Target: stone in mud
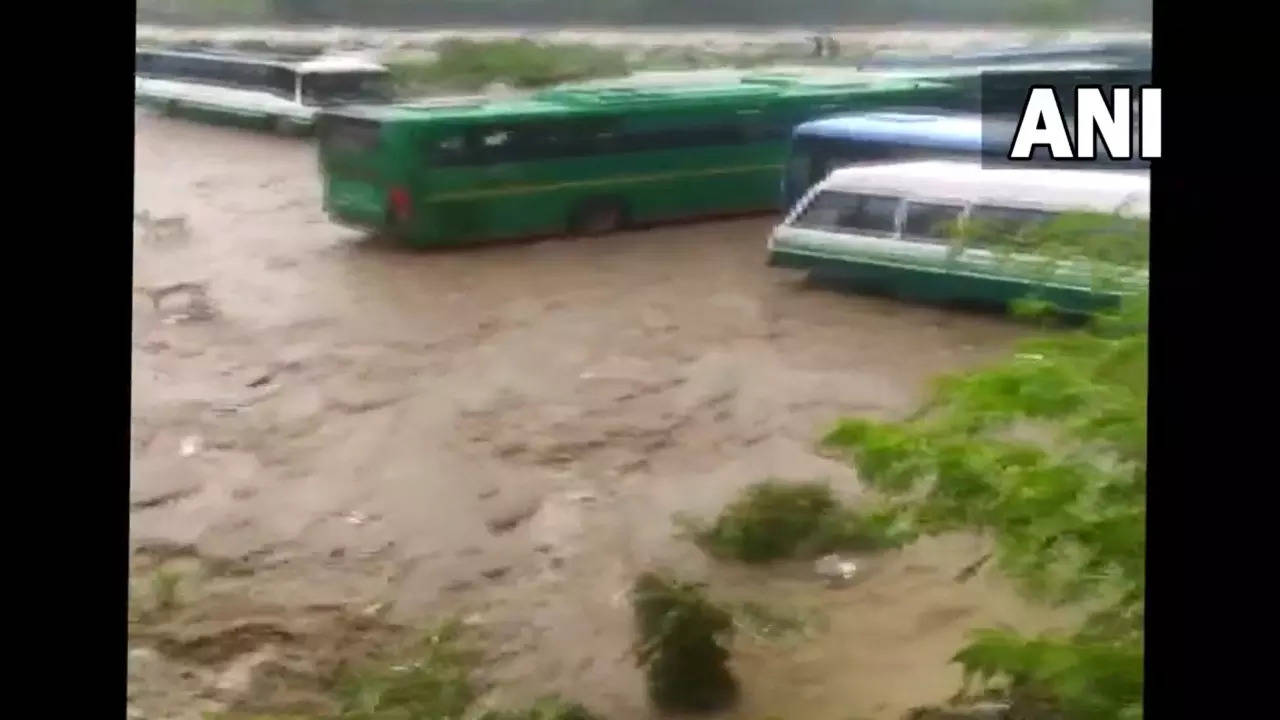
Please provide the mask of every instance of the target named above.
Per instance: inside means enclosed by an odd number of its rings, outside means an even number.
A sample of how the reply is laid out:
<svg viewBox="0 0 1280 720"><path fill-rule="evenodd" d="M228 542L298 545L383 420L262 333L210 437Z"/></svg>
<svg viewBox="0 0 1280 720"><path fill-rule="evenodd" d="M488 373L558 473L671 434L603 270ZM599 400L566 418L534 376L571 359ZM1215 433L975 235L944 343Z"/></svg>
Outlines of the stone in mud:
<svg viewBox="0 0 1280 720"><path fill-rule="evenodd" d="M279 656L274 647L266 646L256 651L233 659L215 681L214 690L219 698L232 703L239 703L251 700L265 682L272 668L279 666Z"/></svg>
<svg viewBox="0 0 1280 720"><path fill-rule="evenodd" d="M539 497L508 502L485 518L485 525L491 533L496 535L510 532L535 515L541 507L543 500Z"/></svg>

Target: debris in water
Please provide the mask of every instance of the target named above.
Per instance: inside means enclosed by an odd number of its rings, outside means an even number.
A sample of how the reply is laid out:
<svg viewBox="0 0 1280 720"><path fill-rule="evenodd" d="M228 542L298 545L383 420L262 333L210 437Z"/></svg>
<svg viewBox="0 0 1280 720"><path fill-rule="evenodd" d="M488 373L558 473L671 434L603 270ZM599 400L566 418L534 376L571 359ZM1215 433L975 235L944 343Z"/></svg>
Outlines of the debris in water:
<svg viewBox="0 0 1280 720"><path fill-rule="evenodd" d="M202 448L202 441L200 437L196 435L192 435L182 438L180 445L180 454L184 457L189 457L198 453Z"/></svg>
<svg viewBox="0 0 1280 720"><path fill-rule="evenodd" d="M364 513L357 511L351 511L346 513L342 516L344 520L350 524L359 526L369 522L372 518Z"/></svg>
<svg viewBox="0 0 1280 720"><path fill-rule="evenodd" d="M847 582L855 575L857 568L854 562L842 559L838 554L829 554L817 560L814 567L816 573L826 578L833 583Z"/></svg>
<svg viewBox="0 0 1280 720"><path fill-rule="evenodd" d="M596 501L596 494L586 491L578 491L574 492L568 493L566 497L570 502L575 502L587 503Z"/></svg>
<svg viewBox="0 0 1280 720"><path fill-rule="evenodd" d="M273 379L272 375L270 373L259 376L246 384L247 387L254 388L265 386Z"/></svg>
<svg viewBox="0 0 1280 720"><path fill-rule="evenodd" d="M992 553L988 553L969 565L963 568L955 577L955 581L961 583L965 582L973 577L985 564L992 556Z"/></svg>

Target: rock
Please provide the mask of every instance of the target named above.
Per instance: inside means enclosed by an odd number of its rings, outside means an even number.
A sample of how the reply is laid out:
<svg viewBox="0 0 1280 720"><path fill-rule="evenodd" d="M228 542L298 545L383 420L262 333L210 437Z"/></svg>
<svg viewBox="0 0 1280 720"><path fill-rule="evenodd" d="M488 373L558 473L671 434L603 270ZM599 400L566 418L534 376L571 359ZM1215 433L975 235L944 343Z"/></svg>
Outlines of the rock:
<svg viewBox="0 0 1280 720"><path fill-rule="evenodd" d="M530 498L522 500L510 502L487 517L485 521L486 526L491 533L496 535L510 532L536 514L543 504L541 498Z"/></svg>
<svg viewBox="0 0 1280 720"><path fill-rule="evenodd" d="M829 554L817 560L814 566L815 572L834 583L842 583L851 580L857 570L856 563L844 559L836 554Z"/></svg>
<svg viewBox="0 0 1280 720"><path fill-rule="evenodd" d="M214 689L217 696L231 703L244 701L252 697L263 685L269 671L279 666L279 657L277 651L270 645L233 659L215 681Z"/></svg>
<svg viewBox="0 0 1280 720"><path fill-rule="evenodd" d="M497 580L509 573L511 566L496 566L491 568L481 571L481 575L486 578L492 580Z"/></svg>

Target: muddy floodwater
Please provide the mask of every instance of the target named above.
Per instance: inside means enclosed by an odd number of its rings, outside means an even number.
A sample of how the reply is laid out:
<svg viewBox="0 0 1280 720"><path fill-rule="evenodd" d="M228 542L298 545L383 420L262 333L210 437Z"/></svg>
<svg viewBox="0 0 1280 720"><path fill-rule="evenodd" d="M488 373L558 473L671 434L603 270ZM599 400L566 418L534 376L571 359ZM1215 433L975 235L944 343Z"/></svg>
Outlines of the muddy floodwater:
<svg viewBox="0 0 1280 720"><path fill-rule="evenodd" d="M831 479L856 499L854 471L815 452L815 438L840 415L887 417L908 410L934 374L980 362L1007 349L1020 329L995 318L815 289L763 263L770 217L687 225L586 240L556 240L446 252L410 252L375 243L325 221L313 145L307 142L138 114L136 124L131 532L135 605L156 592L157 570L181 577L167 613L136 616L131 624L130 703L136 718L199 718L202 711L230 707L305 707L322 693L322 677L438 618L456 614L475 627L486 655L487 704L514 703L556 689L613 718L649 718L641 677L628 656L632 621L622 593L637 573L659 564L710 580L715 594L811 609L826 618L813 640L774 646L743 636L734 656L746 693L733 718L896 718L911 705L942 700L958 688L959 670L947 662L969 628L1002 623L1035 631L1057 621L1044 610L1023 604L991 570L961 584L954 574L985 552L977 538L936 538L899 552L860 558L860 579L844 590L824 588L807 565L756 570L713 564L674 534L673 513L712 514L742 487L767 476ZM264 684L251 672L269 659L276 672Z"/></svg>

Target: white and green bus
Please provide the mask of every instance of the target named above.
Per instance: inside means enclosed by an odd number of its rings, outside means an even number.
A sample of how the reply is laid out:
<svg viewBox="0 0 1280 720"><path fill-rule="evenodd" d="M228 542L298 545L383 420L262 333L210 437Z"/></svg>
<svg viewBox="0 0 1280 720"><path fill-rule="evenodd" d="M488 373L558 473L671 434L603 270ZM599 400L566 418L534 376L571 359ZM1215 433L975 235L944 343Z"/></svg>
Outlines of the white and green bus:
<svg viewBox="0 0 1280 720"><path fill-rule="evenodd" d="M205 52L200 53L140 49L135 54L135 100L142 104L157 107L168 113L219 121L238 121L288 132L305 132L313 126L317 113L324 108L353 103L365 104L391 102L392 95L389 71L381 65L357 57L284 57Z"/></svg>
<svg viewBox="0 0 1280 720"><path fill-rule="evenodd" d="M768 239L768 262L774 266L802 269L821 277L841 279L870 290L941 302L1007 303L1024 298L1041 299L1067 311L1091 311L1144 288L1148 283L1149 237L1147 233L1150 188L1149 171L985 167L975 160L936 160L860 165L837 169L802 197Z"/></svg>

